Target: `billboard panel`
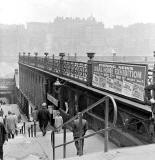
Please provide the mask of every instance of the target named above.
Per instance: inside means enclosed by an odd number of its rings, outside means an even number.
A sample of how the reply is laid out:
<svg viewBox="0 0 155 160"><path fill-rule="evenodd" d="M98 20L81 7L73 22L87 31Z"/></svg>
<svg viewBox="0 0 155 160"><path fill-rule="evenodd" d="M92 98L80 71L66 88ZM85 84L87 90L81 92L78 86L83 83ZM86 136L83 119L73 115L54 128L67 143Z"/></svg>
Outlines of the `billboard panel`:
<svg viewBox="0 0 155 160"><path fill-rule="evenodd" d="M99 88L108 90L112 92L116 93L129 97L140 100L140 101L144 101L144 89L146 85L147 75L148 70L148 66L143 64L132 64L126 63L108 62L94 62L93 65L93 78L92 85Z"/></svg>

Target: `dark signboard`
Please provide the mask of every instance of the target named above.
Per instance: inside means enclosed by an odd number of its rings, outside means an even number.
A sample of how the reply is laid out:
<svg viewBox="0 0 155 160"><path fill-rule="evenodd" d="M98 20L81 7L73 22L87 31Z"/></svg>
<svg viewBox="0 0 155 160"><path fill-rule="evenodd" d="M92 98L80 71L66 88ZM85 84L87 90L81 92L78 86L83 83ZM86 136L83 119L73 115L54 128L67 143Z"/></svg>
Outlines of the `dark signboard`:
<svg viewBox="0 0 155 160"><path fill-rule="evenodd" d="M147 65L123 63L111 62L94 62L93 67L93 78L92 85L99 88L104 89L129 97L140 100L140 101L144 101L144 89L146 85L148 67Z"/></svg>

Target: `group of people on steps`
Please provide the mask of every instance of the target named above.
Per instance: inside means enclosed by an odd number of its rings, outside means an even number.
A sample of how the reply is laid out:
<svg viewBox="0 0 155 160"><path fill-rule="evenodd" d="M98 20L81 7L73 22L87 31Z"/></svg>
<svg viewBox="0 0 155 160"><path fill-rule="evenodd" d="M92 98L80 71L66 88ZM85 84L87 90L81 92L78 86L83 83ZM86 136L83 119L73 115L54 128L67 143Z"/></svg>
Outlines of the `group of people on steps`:
<svg viewBox="0 0 155 160"><path fill-rule="evenodd" d="M42 103L42 107L41 105L40 109L36 108L34 110L32 113L33 121L38 121L39 123L40 130L42 131L42 135L45 137L48 124L49 122L54 129L56 133L60 133L62 129L63 119L61 115L59 110L54 108L54 106L50 107L50 110L48 107L46 103ZM0 108L0 150L0 160L3 160L3 147L5 140L8 140L8 138L14 138L14 135L17 134L16 131L17 126L18 118L15 114L8 111L8 116L4 118L2 118L4 113L1 107ZM83 116L79 111L78 116L78 118L74 120L71 126L72 129L71 130L73 133L73 137L75 141L75 146L77 150L77 155L81 155L81 152L83 152L84 140L85 139L81 140L82 143L78 140L75 140L83 136L84 136L88 128L88 124L86 120L82 118L82 123L80 127L80 115L81 117ZM11 124L12 128L8 128L8 125L11 121ZM81 143L82 145L82 150L80 153L80 145ZM14 123L13 125L12 123L13 121Z"/></svg>

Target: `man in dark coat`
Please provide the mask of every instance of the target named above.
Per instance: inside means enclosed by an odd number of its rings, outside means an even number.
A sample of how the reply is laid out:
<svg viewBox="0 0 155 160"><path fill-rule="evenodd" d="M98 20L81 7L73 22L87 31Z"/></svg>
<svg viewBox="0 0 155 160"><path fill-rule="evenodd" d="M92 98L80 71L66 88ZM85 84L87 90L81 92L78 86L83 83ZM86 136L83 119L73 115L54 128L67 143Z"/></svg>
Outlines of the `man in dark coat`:
<svg viewBox="0 0 155 160"><path fill-rule="evenodd" d="M48 124L49 121L50 123L50 114L46 106L47 106L46 103L43 103L42 106L43 107L39 110L38 115L39 126L43 134L44 137L46 133L46 128Z"/></svg>
<svg viewBox="0 0 155 160"><path fill-rule="evenodd" d="M3 123L1 121L0 123L0 159L3 160L3 145L5 141L6 137L6 133L7 134Z"/></svg>
<svg viewBox="0 0 155 160"><path fill-rule="evenodd" d="M79 117L75 120L73 122L72 128L74 140L79 139L77 138L83 137L88 129L88 124L86 120L81 117L83 116L79 111L78 116ZM84 139L81 140L82 146L82 153L80 153L80 141L75 141L75 145L77 150L77 155L82 155L83 153ZM81 123L80 122L80 117L82 118Z"/></svg>

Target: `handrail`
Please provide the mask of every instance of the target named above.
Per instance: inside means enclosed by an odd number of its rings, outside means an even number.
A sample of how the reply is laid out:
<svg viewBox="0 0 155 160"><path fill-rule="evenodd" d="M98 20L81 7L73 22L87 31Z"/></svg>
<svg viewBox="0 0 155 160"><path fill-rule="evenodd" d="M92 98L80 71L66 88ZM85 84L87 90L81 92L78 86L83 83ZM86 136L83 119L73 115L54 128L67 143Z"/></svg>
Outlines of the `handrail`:
<svg viewBox="0 0 155 160"><path fill-rule="evenodd" d="M71 140L73 141L66 142L66 128L64 128L64 143L59 145L55 146L55 131L52 131L51 136L52 145L53 149L53 160L55 160L55 149L59 147L63 146L64 150L63 154L63 158L67 157L66 156L66 145L67 145L76 141L80 141L80 155L84 154L82 152L82 145L81 141L82 139L90 137L102 132L105 131L105 146L104 151L107 152L108 150L108 131L113 128L115 127L117 119L117 106L115 101L113 97L108 95L104 97L98 101L91 105L86 109L81 112L81 114L83 114L87 112L97 106L105 101L106 102L105 107L105 128L98 131L94 131L96 132L85 136L82 136L81 134L80 138L75 139L77 140ZM114 110L114 115L113 122L110 128L108 125L109 111L109 100L110 98L113 104ZM79 115L75 115L74 117L69 120L59 127L55 128L58 129L65 126L76 119L78 116ZM81 115L79 122L81 121L82 124L82 117Z"/></svg>
<svg viewBox="0 0 155 160"><path fill-rule="evenodd" d="M114 106L114 115L115 113L114 117L112 125L113 124L115 126L117 119L117 106L113 97L109 95L104 97L103 98L91 105L87 108L82 111L81 110L81 114L85 114L83 113L87 112L92 109L98 105L102 103L106 100L107 96L108 98L109 96L112 101ZM55 129L57 129L61 128L68 124L74 120L79 116L77 115L76 115L70 119L66 122L64 123L60 126Z"/></svg>
<svg viewBox="0 0 155 160"><path fill-rule="evenodd" d="M104 128L105 129L101 129L97 131L95 131L95 132L85 136L83 136L79 138L78 138L75 140L70 141L56 146L54 147L57 148L62 147L62 146L70 144L76 141L78 141L82 139L91 137L97 134L101 133L106 130L110 130L114 127L110 127L106 129Z"/></svg>

